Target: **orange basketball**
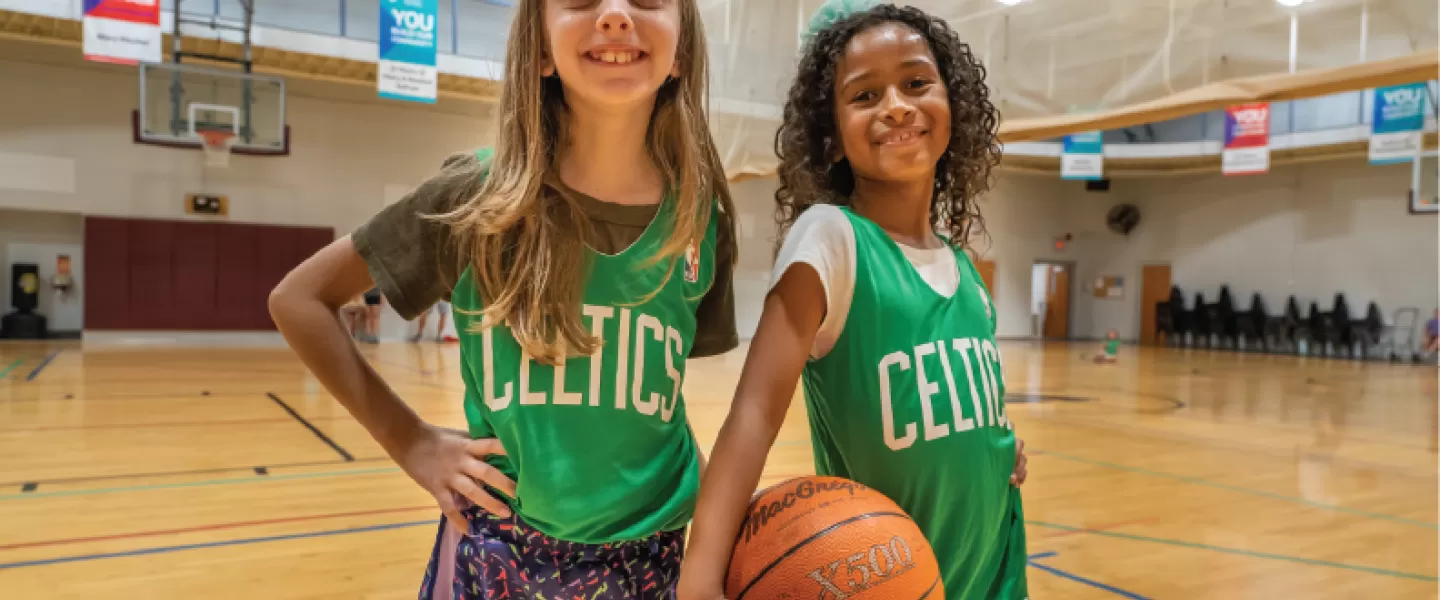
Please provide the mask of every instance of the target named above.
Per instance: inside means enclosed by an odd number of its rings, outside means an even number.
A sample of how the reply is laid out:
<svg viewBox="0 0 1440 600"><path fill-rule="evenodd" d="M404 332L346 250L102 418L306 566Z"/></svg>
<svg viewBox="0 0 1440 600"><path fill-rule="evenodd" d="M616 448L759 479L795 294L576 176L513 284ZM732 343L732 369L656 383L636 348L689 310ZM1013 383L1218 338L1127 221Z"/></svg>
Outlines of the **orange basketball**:
<svg viewBox="0 0 1440 600"><path fill-rule="evenodd" d="M891 600L944 599L936 557L916 524L892 500L875 490L846 479L814 476L792 479L758 493L750 506L731 558L725 589L726 600L762 600L811 598L861 600Z"/></svg>

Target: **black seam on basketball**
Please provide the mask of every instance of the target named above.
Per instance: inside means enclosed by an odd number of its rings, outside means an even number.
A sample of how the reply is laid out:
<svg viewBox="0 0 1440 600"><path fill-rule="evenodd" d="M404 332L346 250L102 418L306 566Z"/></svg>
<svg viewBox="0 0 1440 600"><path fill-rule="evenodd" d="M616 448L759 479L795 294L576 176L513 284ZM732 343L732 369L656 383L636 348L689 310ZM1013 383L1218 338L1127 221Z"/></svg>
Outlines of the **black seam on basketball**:
<svg viewBox="0 0 1440 600"><path fill-rule="evenodd" d="M936 579L918 600L924 600L930 596L934 591L936 587L940 582L940 578L938 575Z"/></svg>
<svg viewBox="0 0 1440 600"><path fill-rule="evenodd" d="M876 512L858 515L835 523L799 542L773 561L763 569L740 591L734 600L742 600L751 588L761 580L770 571L785 559L793 554L801 548L835 530L851 523L875 517L892 516L910 519L908 515L895 512Z"/></svg>

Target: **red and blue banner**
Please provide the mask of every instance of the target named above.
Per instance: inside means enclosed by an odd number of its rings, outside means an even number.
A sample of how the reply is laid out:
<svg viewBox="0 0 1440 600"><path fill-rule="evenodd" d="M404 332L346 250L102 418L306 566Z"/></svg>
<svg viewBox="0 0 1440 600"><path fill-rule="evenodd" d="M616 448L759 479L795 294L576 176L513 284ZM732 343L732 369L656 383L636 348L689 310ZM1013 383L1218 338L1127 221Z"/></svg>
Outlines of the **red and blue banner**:
<svg viewBox="0 0 1440 600"><path fill-rule="evenodd" d="M159 63L162 56L162 34L160 26L161 0L84 0L83 27L83 52L86 59L95 61L133 65L142 62Z"/></svg>
<svg viewBox="0 0 1440 600"><path fill-rule="evenodd" d="M1222 174L1229 175L1259 174L1268 172L1270 161L1270 107L1268 103L1249 103L1227 107L1226 112L1226 124L1224 146L1222 157Z"/></svg>

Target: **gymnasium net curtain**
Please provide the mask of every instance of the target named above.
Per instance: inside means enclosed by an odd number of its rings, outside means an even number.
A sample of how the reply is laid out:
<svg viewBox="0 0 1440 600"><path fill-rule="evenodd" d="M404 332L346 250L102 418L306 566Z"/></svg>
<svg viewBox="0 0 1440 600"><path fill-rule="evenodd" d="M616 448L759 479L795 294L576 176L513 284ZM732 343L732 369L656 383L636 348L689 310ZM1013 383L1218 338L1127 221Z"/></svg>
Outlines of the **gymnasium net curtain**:
<svg viewBox="0 0 1440 600"><path fill-rule="evenodd" d="M911 0L907 3L946 19L987 67L993 100L1002 113L1001 138L1007 142L1054 139L1073 132L1126 127L1215 110L1238 102L1299 99L1437 77L1437 3L1433 0L1314 0L1292 9L1271 0L1026 0L1010 6L994 0ZM737 179L774 174L773 140L785 94L797 63L802 27L823 0L700 0L710 42L712 124L728 174ZM1292 13L1295 18L1294 74L1291 70Z"/></svg>

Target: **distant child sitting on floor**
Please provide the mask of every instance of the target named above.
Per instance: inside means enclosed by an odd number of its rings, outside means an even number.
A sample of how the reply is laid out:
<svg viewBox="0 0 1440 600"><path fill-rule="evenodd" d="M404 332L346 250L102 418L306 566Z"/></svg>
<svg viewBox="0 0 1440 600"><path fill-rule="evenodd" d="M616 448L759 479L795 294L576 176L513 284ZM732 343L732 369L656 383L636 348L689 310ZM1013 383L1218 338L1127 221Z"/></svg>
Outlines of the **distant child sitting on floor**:
<svg viewBox="0 0 1440 600"><path fill-rule="evenodd" d="M1116 362L1119 348L1121 344L1117 330L1111 329L1107 334L1103 352L1095 356L1094 361L1098 364L1112 364Z"/></svg>

